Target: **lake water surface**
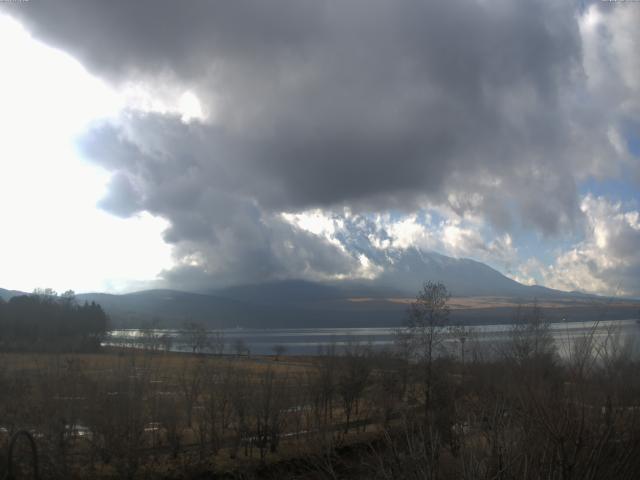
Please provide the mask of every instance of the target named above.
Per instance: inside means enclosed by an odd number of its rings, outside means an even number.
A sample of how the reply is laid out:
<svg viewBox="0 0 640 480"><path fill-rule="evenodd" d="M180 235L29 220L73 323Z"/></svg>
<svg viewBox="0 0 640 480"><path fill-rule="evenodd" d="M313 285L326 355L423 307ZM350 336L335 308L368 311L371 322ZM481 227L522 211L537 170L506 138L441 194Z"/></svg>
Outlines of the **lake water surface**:
<svg viewBox="0 0 640 480"><path fill-rule="evenodd" d="M318 353L319 348L335 345L338 351L354 343L366 344L376 349L392 348L398 328L313 328L309 329L237 329L218 330L207 332L210 343L216 345L203 351L211 353L224 344L224 353L234 353L240 344L244 345L251 354L265 355L274 354L274 346L279 345L285 348L285 354L294 355L313 355ZM598 345L604 345L605 339L609 339L610 348L621 347L637 349L636 339L640 333L640 324L635 320L618 320L616 321L603 321L596 324L592 322L563 322L550 324L550 331L557 345L560 355L567 357L575 341L592 334ZM192 351L190 333L180 329L157 329L153 330L121 329L110 332L104 344L113 346L148 347L153 344L167 346L173 351ZM475 348L484 352L497 351L510 337L514 325L503 324L467 327L469 331L465 336L464 349L471 353ZM444 342L445 346L452 351L458 351L460 344L460 336L448 335Z"/></svg>

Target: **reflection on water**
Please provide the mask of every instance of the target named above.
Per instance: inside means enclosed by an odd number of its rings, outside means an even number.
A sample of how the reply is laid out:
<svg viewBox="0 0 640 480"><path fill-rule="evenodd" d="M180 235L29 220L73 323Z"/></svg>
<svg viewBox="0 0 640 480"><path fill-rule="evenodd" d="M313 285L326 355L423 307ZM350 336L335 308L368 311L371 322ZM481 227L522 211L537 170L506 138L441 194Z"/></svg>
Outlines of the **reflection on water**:
<svg viewBox="0 0 640 480"><path fill-rule="evenodd" d="M209 346L204 348L204 352L215 352L234 353L241 343L252 354L265 355L274 353L274 346L279 345L284 347L286 354L301 355L315 355L319 347L333 344L340 348L355 342L364 343L376 348L392 348L397 328L314 328L312 329L228 329L208 332ZM619 321L585 322L563 322L550 324L550 331L555 341L561 356L567 357L576 341L592 334L595 348L610 348L614 345L636 348L635 339L640 332L640 325L634 320L617 320ZM179 329L155 329L151 330L124 329L111 331L103 345L166 349L173 351L192 351L192 333ZM475 348L487 353L498 351L503 344L509 340L513 324L470 326L469 331L465 338L465 350L470 352ZM448 334L445 344L451 352L459 348L459 338ZM603 342L608 338L610 342Z"/></svg>

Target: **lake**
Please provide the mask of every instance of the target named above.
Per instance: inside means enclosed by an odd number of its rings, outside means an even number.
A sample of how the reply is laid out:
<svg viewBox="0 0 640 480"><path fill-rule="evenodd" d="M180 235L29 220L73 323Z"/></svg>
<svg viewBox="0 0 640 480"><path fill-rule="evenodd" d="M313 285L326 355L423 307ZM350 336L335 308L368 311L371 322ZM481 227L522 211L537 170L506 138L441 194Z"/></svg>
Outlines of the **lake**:
<svg viewBox="0 0 640 480"><path fill-rule="evenodd" d="M334 344L339 351L354 343L368 344L375 349L392 348L397 328L313 328L309 329L233 329L207 331L210 342L224 348L224 353L233 354L241 343L253 355L269 355L274 353L274 346L279 345L285 348L285 354L294 355L316 355L319 349ZM635 319L598 322L563 322L550 324L550 330L561 356L567 357L575 340L584 338L592 332L596 340L595 344L611 348L623 346L637 350L636 339L640 333L640 325ZM142 348L154 345L165 345L172 351L191 351L192 335L183 329L155 329L151 330L129 329L112 330L102 344L112 346L122 346ZM469 326L469 331L466 335L464 348L469 354L481 352L485 355L499 350L501 345L508 341L513 326L508 324ZM461 343L458 336L448 335L443 342L445 347L454 352L460 351ZM213 353L216 348L204 348L205 352Z"/></svg>

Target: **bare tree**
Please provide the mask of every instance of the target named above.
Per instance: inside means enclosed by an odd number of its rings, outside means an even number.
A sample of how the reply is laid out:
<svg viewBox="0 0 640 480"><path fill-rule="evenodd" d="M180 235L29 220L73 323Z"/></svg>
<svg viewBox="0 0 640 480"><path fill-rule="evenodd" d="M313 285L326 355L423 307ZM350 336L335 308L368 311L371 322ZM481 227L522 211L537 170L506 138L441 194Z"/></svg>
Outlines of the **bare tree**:
<svg viewBox="0 0 640 480"><path fill-rule="evenodd" d="M467 355L468 343L473 337L475 332L471 327L461 324L450 326L450 333L453 338L456 342L459 349L459 358L462 365L464 367Z"/></svg>
<svg viewBox="0 0 640 480"><path fill-rule="evenodd" d="M408 337L407 342L412 352L421 363L423 368L422 379L425 415L429 415L431 406L433 383L433 363L438 351L442 347L442 343L446 335L444 328L448 325L450 311L448 305L450 295L444 284L438 282L426 281L408 311L406 333Z"/></svg>
<svg viewBox="0 0 640 480"><path fill-rule="evenodd" d="M345 418L344 432L348 434L353 415L358 415L360 402L362 396L369 381L371 370L371 364L367 349L355 343L349 345L346 351L339 373L337 385L339 394L342 401Z"/></svg>
<svg viewBox="0 0 640 480"><path fill-rule="evenodd" d="M209 333L204 325L196 322L185 322L184 327L187 345L191 348L193 354L200 353L210 348L210 342Z"/></svg>
<svg viewBox="0 0 640 480"><path fill-rule="evenodd" d="M145 322L141 328L141 333L142 347L146 350L150 352L155 352L159 351L162 345L162 337L158 330L160 322L159 318L155 318L150 322Z"/></svg>
<svg viewBox="0 0 640 480"><path fill-rule="evenodd" d="M506 356L508 360L518 365L527 367L526 371L530 373L550 368L557 360L557 350L554 339L550 330L550 323L535 299L533 305L527 308L520 306L516 312L515 322L510 333L510 337L507 347Z"/></svg>
<svg viewBox="0 0 640 480"><path fill-rule="evenodd" d="M160 338L160 342L165 353L166 353L170 352L173 344L173 338L167 333L163 333Z"/></svg>
<svg viewBox="0 0 640 480"><path fill-rule="evenodd" d="M336 347L334 343L324 347L320 346L318 350L318 357L319 369L318 374L315 380L319 396L320 406L318 413L322 412L321 425L327 425L329 419L333 419L333 400L336 392L337 384L337 373L338 369Z"/></svg>
<svg viewBox="0 0 640 480"><path fill-rule="evenodd" d="M249 376L244 369L236 369L229 390L230 399L232 407L232 411L230 427L233 432L232 446L230 450L230 458L236 458L239 447L244 444L245 448L245 455L248 455L248 450L250 438L249 419L249 412L251 399L250 382Z"/></svg>
<svg viewBox="0 0 640 480"><path fill-rule="evenodd" d="M144 427L148 420L145 407L147 389L149 382L149 369L147 365L138 365L136 358L132 355L126 365L119 366L99 383L100 387L93 392L94 398L90 403L91 409L87 416L89 426L94 433L93 445L100 453L106 463L114 462L119 478L133 478L141 464L140 447L144 444Z"/></svg>
<svg viewBox="0 0 640 480"><path fill-rule="evenodd" d="M242 338L237 338L234 342L233 347L237 356L239 357L240 356L246 354L248 355L249 350L247 345L244 339Z"/></svg>
<svg viewBox="0 0 640 480"><path fill-rule="evenodd" d="M381 366L373 377L373 385L372 400L376 409L383 420L383 426L387 427L394 413L403 400L404 396L406 366L399 362L397 358L391 357L384 355L379 359Z"/></svg>
<svg viewBox="0 0 640 480"><path fill-rule="evenodd" d="M200 423L199 428L205 430L200 436L204 438L208 438L211 446L211 452L216 454L222 445L222 441L231 421L232 407L231 402L232 396L230 391L234 384L234 379L237 374L236 369L231 365L226 366L223 370L211 367L206 370L205 381L203 392L204 419Z"/></svg>
<svg viewBox="0 0 640 480"><path fill-rule="evenodd" d="M286 377L282 378L276 374L275 370L269 368L260 374L255 390L255 400L252 404L252 411L254 419L253 423L255 427L255 442L259 450L261 460L264 460L268 447L272 453L277 451L284 422L283 412L286 401Z"/></svg>
<svg viewBox="0 0 640 480"><path fill-rule="evenodd" d="M157 397L157 404L158 426L162 426L165 439L170 449L172 457L176 459L180 451L184 433L183 410L181 409L175 392L165 392ZM152 425L152 433L155 433L156 424Z"/></svg>
<svg viewBox="0 0 640 480"><path fill-rule="evenodd" d="M223 355L225 349L226 343L224 333L220 330L216 330L211 334L210 339L210 347L213 353L218 356Z"/></svg>
<svg viewBox="0 0 640 480"><path fill-rule="evenodd" d="M285 353L287 349L285 345L279 344L277 344L272 347L272 351L274 352L276 361L279 361L280 357Z"/></svg>
<svg viewBox="0 0 640 480"><path fill-rule="evenodd" d="M192 426L193 409L202 391L203 382L204 378L205 364L203 360L199 359L192 361L192 359L185 359L181 369L178 374L178 382L182 396L183 396L188 427Z"/></svg>

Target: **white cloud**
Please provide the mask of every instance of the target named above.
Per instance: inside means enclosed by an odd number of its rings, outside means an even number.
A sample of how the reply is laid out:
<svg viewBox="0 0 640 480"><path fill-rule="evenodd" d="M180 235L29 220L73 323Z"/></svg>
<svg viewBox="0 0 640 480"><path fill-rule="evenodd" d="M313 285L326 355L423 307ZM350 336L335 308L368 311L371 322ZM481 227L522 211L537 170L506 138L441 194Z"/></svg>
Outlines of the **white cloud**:
<svg viewBox="0 0 640 480"><path fill-rule="evenodd" d="M353 259L351 272L337 274L321 273L310 269L306 273L312 278L326 280L362 279L374 279L383 271L382 267L371 260L364 252L350 251L337 236L347 233L346 229L345 220L349 220L352 216L350 211L346 210L339 215L319 209L314 209L308 211L293 213L281 213L281 217L288 223L304 231L320 237L328 242L349 258ZM290 250L294 247L290 244Z"/></svg>
<svg viewBox="0 0 640 480"><path fill-rule="evenodd" d="M289 213L285 212L281 214L282 218L287 222L303 230L318 236L322 237L332 244L345 251L343 244L336 238L336 233L344 229L344 221L340 218L326 213L319 209L296 213Z"/></svg>
<svg viewBox="0 0 640 480"><path fill-rule="evenodd" d="M427 217L425 223L418 221L418 214L412 214L393 222L388 215L378 215L376 218L376 226L378 230L378 237L371 235L372 243L382 249L394 248L403 250L412 247L427 249L435 248L436 242L433 233L430 229L430 217ZM379 233L383 233L385 238L380 238Z"/></svg>
<svg viewBox="0 0 640 480"><path fill-rule="evenodd" d="M575 290L608 295L619 295L640 296L640 212L624 206L621 202L612 202L605 198L588 195L583 198L581 207L586 219L585 239L567 250L559 254L553 264L545 266L531 259L519 270L524 279L542 278L542 283L550 287L565 290Z"/></svg>
<svg viewBox="0 0 640 480"><path fill-rule="evenodd" d="M617 156L600 156L596 151L592 155L592 168L582 168L588 173L595 173L601 176L613 176L618 175L617 160L637 166L637 161L629 152L624 137L627 123L632 119L637 119L640 115L640 70L640 31L638 27L640 20L640 9L617 5L592 4L579 20L579 24L583 53L582 64L586 78L586 91L577 97L578 103L583 102L579 109L583 111L588 108L598 111L604 128Z"/></svg>
<svg viewBox="0 0 640 480"><path fill-rule="evenodd" d="M356 278L374 279L382 273L384 269L382 266L378 265L373 262L364 254L359 254L358 259L360 263L360 267L354 276Z"/></svg>
<svg viewBox="0 0 640 480"><path fill-rule="evenodd" d="M163 115L178 115L185 124L195 120L206 121L213 119L212 108L205 109L201 100L194 92L171 79L163 79L165 83L145 79L125 83L117 90L118 100L123 109L125 108L147 113L155 113Z"/></svg>
<svg viewBox="0 0 640 480"><path fill-rule="evenodd" d="M97 209L95 205L106 192L109 176L105 171L84 162L79 158L74 145L74 138L93 120L116 115L122 104L117 93L87 73L79 63L66 54L34 41L22 27L10 18L0 15L0 56L4 64L0 81L0 130L3 136L0 145L0 202L2 206L0 246L0 286L29 291L36 287L51 287L61 291L71 288L78 291L97 290L115 291L132 288L153 280L161 269L172 266L170 247L163 242L161 235L168 223L144 213L127 220L119 219Z"/></svg>
<svg viewBox="0 0 640 480"><path fill-rule="evenodd" d="M375 220L376 232L368 235L371 245L379 250L417 248L427 251L432 250L454 257L469 257L494 264L502 267L515 261L517 252L510 235L506 233L500 235L482 234L487 227L480 217L473 216L461 217L450 210L440 209L439 215L449 215L438 222L434 222L430 214L411 214L394 221L387 215L378 215Z"/></svg>
<svg viewBox="0 0 640 480"><path fill-rule="evenodd" d="M435 222L432 212L424 210L400 216L387 213L379 213L374 215L354 214L349 211L339 213L316 209L297 213L284 213L280 215L286 222L323 239L338 247L340 251L358 260L358 264L353 262L350 274L340 274L342 278L374 278L380 274L388 264L393 264L398 253L413 248L423 251L433 251L454 257L467 257L486 262L502 270L510 268L517 260L518 253L509 234L493 235L479 217L461 217L450 210L441 209L437 212L439 220ZM446 212L450 216L442 218Z"/></svg>
<svg viewBox="0 0 640 480"><path fill-rule="evenodd" d="M545 267L537 258L530 258L519 265L516 272L508 276L521 283L527 285L535 285L540 284L540 276Z"/></svg>

